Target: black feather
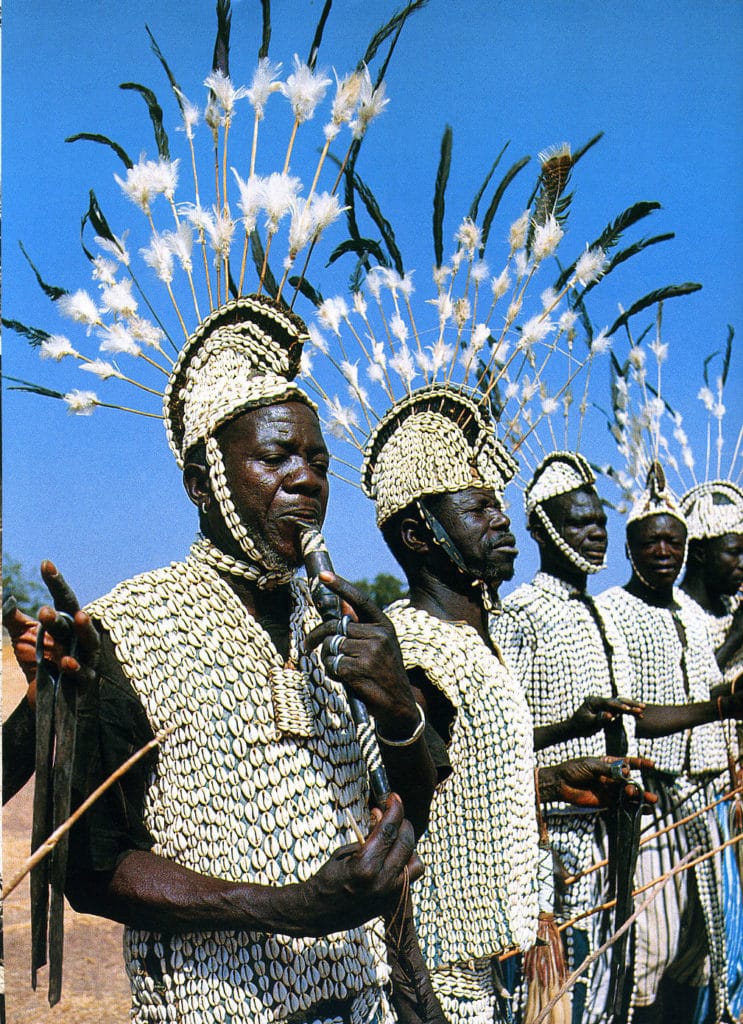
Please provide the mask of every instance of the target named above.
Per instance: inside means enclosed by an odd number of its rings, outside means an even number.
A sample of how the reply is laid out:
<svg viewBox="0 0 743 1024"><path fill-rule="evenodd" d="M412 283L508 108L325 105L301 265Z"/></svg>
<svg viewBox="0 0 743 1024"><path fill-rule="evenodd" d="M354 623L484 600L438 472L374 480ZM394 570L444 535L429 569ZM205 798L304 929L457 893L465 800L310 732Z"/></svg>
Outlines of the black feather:
<svg viewBox="0 0 743 1024"><path fill-rule="evenodd" d="M40 273L24 248L23 243L19 240L19 246L23 255L30 266L42 291L52 300L56 301L64 295L68 294L68 290L60 286L49 285L42 277Z"/></svg>
<svg viewBox="0 0 743 1024"><path fill-rule="evenodd" d="M482 238L480 252L480 256L483 256L489 235L493 220L506 189L517 175L530 160L528 155L513 164L499 184L490 203L483 219L482 232Z"/></svg>
<svg viewBox="0 0 743 1024"><path fill-rule="evenodd" d="M473 199L468 215L472 221L476 222L479 209L479 203L491 179L493 174L510 142L506 142L499 153L486 176L480 188Z"/></svg>
<svg viewBox="0 0 743 1024"><path fill-rule="evenodd" d="M264 249L259 235L256 229L253 229L250 236L251 250L252 257L259 276L263 271L263 286L270 297L276 298L278 291L278 284L267 262L264 270Z"/></svg>
<svg viewBox="0 0 743 1024"><path fill-rule="evenodd" d="M347 239L335 248L329 257L326 266L329 266L346 253L353 252L362 257L373 256L377 263L383 266L389 266L389 262L386 257L380 243L374 239L364 238L359 238L355 239Z"/></svg>
<svg viewBox="0 0 743 1024"><path fill-rule="evenodd" d="M582 146L575 151L573 155L573 166L595 145L603 138L604 132L602 131L591 138Z"/></svg>
<svg viewBox="0 0 743 1024"><path fill-rule="evenodd" d="M364 65L369 65L384 42L394 33L399 33L410 15L424 8L429 0L410 0L402 10L395 13L390 20L377 30L368 44L364 54L357 66L358 70Z"/></svg>
<svg viewBox="0 0 743 1024"><path fill-rule="evenodd" d="M18 321L10 319L2 318L2 325L7 329L12 330L23 336L29 341L32 348L39 348L43 342L49 339L52 336L45 330L28 326Z"/></svg>
<svg viewBox="0 0 743 1024"><path fill-rule="evenodd" d="M694 293L702 288L701 283L687 282L679 285L669 285L651 292L639 299L627 310L620 315L608 331L608 335L612 335L622 326L628 323L629 319L637 313L650 306L674 297L679 297Z"/></svg>
<svg viewBox="0 0 743 1024"><path fill-rule="evenodd" d="M120 85L121 90L132 90L138 92L143 98L148 108L149 115L152 123L159 156L164 160L170 160L168 137L163 124L163 111L153 91L139 83L125 82Z"/></svg>
<svg viewBox="0 0 743 1024"><path fill-rule="evenodd" d="M289 284L306 297L317 307L323 304L324 299L320 292L313 287L306 278L300 278L296 276L289 277Z"/></svg>
<svg viewBox="0 0 743 1024"><path fill-rule="evenodd" d="M435 264L439 268L443 262L443 222L445 210L445 194L450 171L453 135L451 126L446 125L441 142L439 163L436 176L433 203L433 235Z"/></svg>
<svg viewBox="0 0 743 1024"><path fill-rule="evenodd" d="M231 5L230 0L217 0L216 8L217 20L217 32L215 40L212 62L212 70L221 72L229 78L229 61L231 18ZM265 31L265 16L267 0L264 1L264 33ZM269 34L270 32L270 19L269 21Z"/></svg>
<svg viewBox="0 0 743 1024"><path fill-rule="evenodd" d="M88 209L81 219L80 240L82 248L87 258L92 262L94 258L93 254L86 248L84 241L85 226L89 221L97 235L118 246L119 245L101 209L94 191L91 189L89 193L89 205Z"/></svg>
<svg viewBox="0 0 743 1024"><path fill-rule="evenodd" d="M307 62L308 66L313 70L315 69L320 46L322 41L325 25L331 9L333 0L326 0L317 25L315 31L310 49L310 53Z"/></svg>
<svg viewBox="0 0 743 1024"><path fill-rule="evenodd" d="M353 190L361 199L368 214L381 233L383 242L387 249L391 261L400 275L404 275L404 267L401 253L397 245L394 232L389 222L384 216L374 195L371 190L358 175L353 174ZM383 265L389 265L389 261L385 259ZM361 236L357 233L354 237L358 240Z"/></svg>
<svg viewBox="0 0 743 1024"><path fill-rule="evenodd" d="M715 350L706 357L703 362L703 378L705 383L708 387L710 386L709 377L709 365L714 358L719 355L721 350Z"/></svg>
<svg viewBox="0 0 743 1024"><path fill-rule="evenodd" d="M603 229L599 236L588 245L591 249L599 247L607 253L618 243L624 231L656 210L661 208L661 204L656 202L638 202L627 208ZM561 291L576 268L574 262L560 275L554 286L556 291ZM644 247L651 244L655 244L655 239L648 241ZM657 240L665 240L666 236L656 236ZM629 252L626 258L635 253Z"/></svg>
<svg viewBox="0 0 743 1024"><path fill-rule="evenodd" d="M271 23L270 0L261 0L262 16L262 30L261 45L258 52L258 58L262 59L268 56L271 36Z"/></svg>
<svg viewBox="0 0 743 1024"><path fill-rule="evenodd" d="M723 387L725 386L727 380L732 352L732 345L735 333L732 325L728 325L728 333L726 341L721 378Z"/></svg>
<svg viewBox="0 0 743 1024"><path fill-rule="evenodd" d="M676 416L676 411L664 397L660 396L657 390L650 382L646 381L646 386L652 395L656 398L660 397L668 413L672 416Z"/></svg>
<svg viewBox="0 0 743 1024"><path fill-rule="evenodd" d="M7 375L3 375L3 379L7 381L12 381L19 386L9 388L9 390L26 392L43 396L59 399L64 399L64 394L60 392L29 382Z"/></svg>
<svg viewBox="0 0 743 1024"><path fill-rule="evenodd" d="M184 108L180 87L149 27L150 26L144 25L150 39L152 49L164 69L176 98L181 112L183 112Z"/></svg>
<svg viewBox="0 0 743 1024"><path fill-rule="evenodd" d="M133 167L133 162L124 149L116 142L101 134L82 132L65 138L65 143L70 143L81 140L89 141L109 146L116 154L128 170Z"/></svg>

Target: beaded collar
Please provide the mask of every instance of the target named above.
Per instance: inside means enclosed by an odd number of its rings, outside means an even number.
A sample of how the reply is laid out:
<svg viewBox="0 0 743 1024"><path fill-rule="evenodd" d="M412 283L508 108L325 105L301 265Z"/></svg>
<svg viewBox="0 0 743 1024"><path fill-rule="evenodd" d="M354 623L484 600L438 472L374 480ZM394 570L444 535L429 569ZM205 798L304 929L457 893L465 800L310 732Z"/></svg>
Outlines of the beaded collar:
<svg viewBox="0 0 743 1024"><path fill-rule="evenodd" d="M287 570L267 570L262 566L237 559L223 551L208 538L199 533L190 550L190 556L210 566L218 572L239 578L254 584L261 589L270 589L289 582L294 578L295 572Z"/></svg>

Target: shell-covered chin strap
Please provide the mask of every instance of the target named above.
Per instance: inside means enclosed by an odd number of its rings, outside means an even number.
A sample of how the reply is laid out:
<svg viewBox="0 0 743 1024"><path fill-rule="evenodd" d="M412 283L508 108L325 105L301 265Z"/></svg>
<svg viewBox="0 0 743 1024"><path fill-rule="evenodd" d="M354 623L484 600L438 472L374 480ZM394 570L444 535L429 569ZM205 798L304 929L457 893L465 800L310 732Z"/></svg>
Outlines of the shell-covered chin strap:
<svg viewBox="0 0 743 1024"><path fill-rule="evenodd" d="M211 436L206 439L206 458L211 488L224 522L231 536L248 560L243 563L214 549L217 554L219 563L218 567L229 573L243 577L262 589L271 589L290 581L294 575L294 570L275 568L267 565L265 559L247 532L238 514L228 488L225 466L220 447L215 437Z"/></svg>
<svg viewBox="0 0 743 1024"><path fill-rule="evenodd" d="M475 575L466 565L458 549L441 523L427 507L422 499L417 499L415 503L424 524L429 528L435 542L443 551L452 563L465 577L471 581L473 587L479 586L485 610L491 613L497 606L498 602L497 597L491 590L489 586L482 578Z"/></svg>
<svg viewBox="0 0 743 1024"><path fill-rule="evenodd" d="M551 540L557 548L579 571L589 574L595 574L606 567L606 554L601 563L597 565L589 561L567 543L559 533L543 508L541 504L537 503L533 510Z"/></svg>

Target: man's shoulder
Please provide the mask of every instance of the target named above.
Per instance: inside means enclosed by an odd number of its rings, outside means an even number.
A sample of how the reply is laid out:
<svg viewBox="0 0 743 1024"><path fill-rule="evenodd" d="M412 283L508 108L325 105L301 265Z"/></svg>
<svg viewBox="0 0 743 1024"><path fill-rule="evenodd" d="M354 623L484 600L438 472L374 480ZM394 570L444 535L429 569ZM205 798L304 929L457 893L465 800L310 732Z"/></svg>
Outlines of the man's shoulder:
<svg viewBox="0 0 743 1024"><path fill-rule="evenodd" d="M610 610L623 604L629 603L632 598L623 587L616 585L604 590L597 594L594 600L599 607Z"/></svg>
<svg viewBox="0 0 743 1024"><path fill-rule="evenodd" d="M110 609L130 605L140 606L170 599L188 583L187 563L183 562L173 562L168 565L138 574L117 584L112 590L89 603L84 610L94 618L103 618Z"/></svg>
<svg viewBox="0 0 743 1024"><path fill-rule="evenodd" d="M521 584L517 587L502 600L502 607L504 612L508 614L516 612L521 612L528 613L530 608L539 597L540 592L534 584L534 581L528 581Z"/></svg>
<svg viewBox="0 0 743 1024"><path fill-rule="evenodd" d="M563 620L563 615L572 614L575 610L569 607L567 600L570 594L565 584L555 578L539 573L530 581L521 584L503 600L502 607L506 619L519 624L526 629L537 630L542 633L554 626L558 626Z"/></svg>

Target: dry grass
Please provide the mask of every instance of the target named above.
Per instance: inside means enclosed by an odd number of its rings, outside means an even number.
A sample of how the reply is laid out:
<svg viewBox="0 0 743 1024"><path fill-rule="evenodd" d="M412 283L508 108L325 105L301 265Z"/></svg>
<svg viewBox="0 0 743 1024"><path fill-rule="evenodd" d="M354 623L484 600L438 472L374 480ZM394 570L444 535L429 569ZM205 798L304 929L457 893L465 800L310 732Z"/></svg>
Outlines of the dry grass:
<svg viewBox="0 0 743 1024"><path fill-rule="evenodd" d="M30 985L30 919L28 878L9 897L3 909L4 919L6 1007L8 1024L115 1024L127 1021L130 1002L129 989L123 963L121 926L96 917L75 914L69 906L65 906L65 943L62 999L53 1009L49 1008L46 996L47 971L41 970L39 987L35 993ZM33 783L31 781L3 810L3 877L10 878L21 865L29 851ZM13 710L26 688L23 678L15 664L9 644L3 643L3 718Z"/></svg>

